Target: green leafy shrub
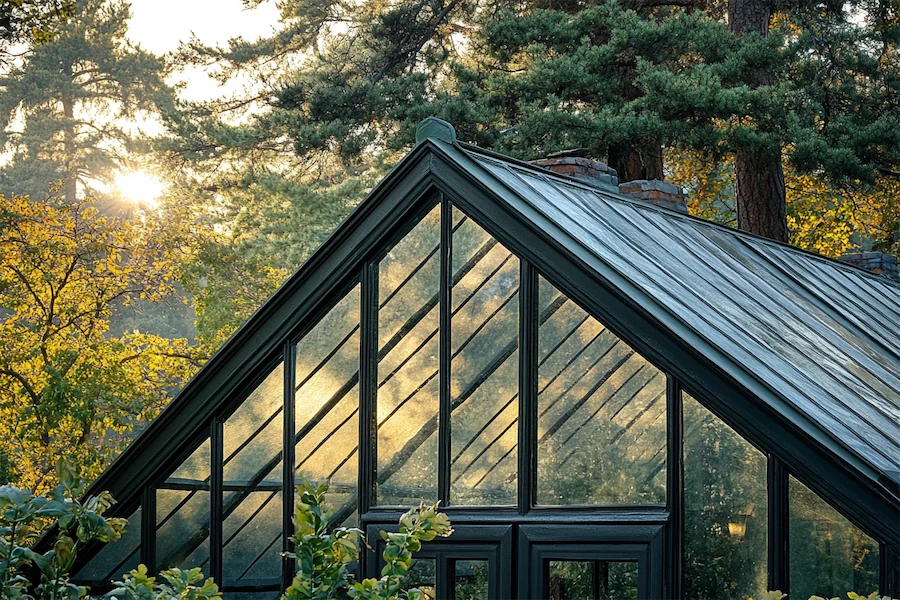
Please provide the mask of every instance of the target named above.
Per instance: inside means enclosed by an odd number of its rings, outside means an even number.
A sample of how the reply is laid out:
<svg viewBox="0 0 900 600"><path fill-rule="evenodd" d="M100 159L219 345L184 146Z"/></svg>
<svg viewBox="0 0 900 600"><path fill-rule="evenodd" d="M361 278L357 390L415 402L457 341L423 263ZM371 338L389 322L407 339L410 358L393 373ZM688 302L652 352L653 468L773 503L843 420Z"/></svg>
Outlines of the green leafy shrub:
<svg viewBox="0 0 900 600"><path fill-rule="evenodd" d="M847 592L847 597L851 600L896 600L886 596L880 596L876 590L867 596L853 592ZM763 593L755 598L748 597L747 600L783 600L789 597L779 590L775 591L768 591ZM819 596L811 596L808 600L843 600L837 597L830 599L826 599Z"/></svg>
<svg viewBox="0 0 900 600"><path fill-rule="evenodd" d="M297 560L297 573L281 600L326 600L346 596L362 600L422 600L426 595L419 589L404 590L404 584L413 562L413 553L420 550L423 542L450 535L452 530L448 516L437 511L437 505L421 506L406 513L399 519L399 533L380 532L386 546L383 556L386 563L380 579L371 578L356 582L350 569L359 557L359 543L363 540L362 531L356 528L328 527L333 510L325 501L326 484L315 486L305 479L298 487L298 500L294 516L295 533L292 539L296 551L288 554Z"/></svg>
<svg viewBox="0 0 900 600"><path fill-rule="evenodd" d="M69 574L79 550L83 545L92 541L111 542L120 538L127 524L125 519L102 517L115 501L107 491L83 501L78 500L84 483L77 478L74 466L61 459L57 465L58 485L46 496L36 496L27 490L8 485L0 486L0 582L4 599L18 599L45 598L53 600L79 598L86 595L87 589L69 582ZM39 537L55 520L57 524L57 535L51 549L43 553L36 552L32 547ZM29 566L36 570L37 577L27 578L25 571Z"/></svg>
<svg viewBox="0 0 900 600"><path fill-rule="evenodd" d="M209 600L223 596L217 586L211 578L205 580L200 568L185 570L174 568L163 572L159 575L168 583L159 584L154 576L149 576L145 565L142 564L123 577L123 581L113 583L116 587L105 596L126 600Z"/></svg>

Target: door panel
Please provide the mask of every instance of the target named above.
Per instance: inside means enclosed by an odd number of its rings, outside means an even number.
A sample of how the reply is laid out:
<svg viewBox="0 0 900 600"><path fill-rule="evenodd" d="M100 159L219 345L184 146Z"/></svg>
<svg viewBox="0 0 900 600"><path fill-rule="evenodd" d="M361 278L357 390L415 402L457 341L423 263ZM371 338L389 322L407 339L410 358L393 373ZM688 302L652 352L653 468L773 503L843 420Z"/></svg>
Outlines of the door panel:
<svg viewBox="0 0 900 600"><path fill-rule="evenodd" d="M519 599L580 600L656 600L662 598L663 559L662 552L663 525L593 525L588 527L565 525L522 525L519 532L518 557L518 595Z"/></svg>
<svg viewBox="0 0 900 600"><path fill-rule="evenodd" d="M512 525L454 525L454 532L451 537L423 544L422 550L416 554L409 582L411 587L420 587L428 597L443 600L451 599L468 600L507 600L512 598ZM375 540L374 551L367 552L365 569L366 577L379 577L384 563L382 556L386 545L379 535L379 530L396 531L397 525L368 524L366 533L369 541Z"/></svg>

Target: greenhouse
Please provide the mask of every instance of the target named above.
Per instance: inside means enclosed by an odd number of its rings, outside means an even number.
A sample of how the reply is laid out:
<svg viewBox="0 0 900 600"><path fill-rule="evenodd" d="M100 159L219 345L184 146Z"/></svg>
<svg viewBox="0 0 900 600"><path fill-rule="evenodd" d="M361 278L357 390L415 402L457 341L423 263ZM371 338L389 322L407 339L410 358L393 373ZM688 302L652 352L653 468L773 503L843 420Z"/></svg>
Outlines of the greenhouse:
<svg viewBox="0 0 900 600"><path fill-rule="evenodd" d="M356 567L360 576L377 576L381 559L379 529L389 529L407 508L437 501L453 522L454 534L426 545L413 568L414 582L437 598L734 599L778 588L796 598L843 596L848 591L900 596L900 285L863 270L622 195L615 185L560 174L458 142L450 125L433 117L421 123L416 146L287 282L266 302L91 488L112 491L131 526L122 541L88 551L74 578L100 590L142 561L152 569L200 567L222 587L226 598L277 598L296 572L286 556L298 478L328 483L335 523L361 527L372 547Z"/></svg>

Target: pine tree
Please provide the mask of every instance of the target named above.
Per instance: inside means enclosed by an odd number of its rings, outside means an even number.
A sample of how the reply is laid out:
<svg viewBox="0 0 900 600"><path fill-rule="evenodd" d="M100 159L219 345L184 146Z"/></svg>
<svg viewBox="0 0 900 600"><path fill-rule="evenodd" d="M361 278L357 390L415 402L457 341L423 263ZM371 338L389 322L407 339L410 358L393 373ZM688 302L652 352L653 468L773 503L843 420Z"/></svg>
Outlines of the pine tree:
<svg viewBox="0 0 900 600"><path fill-rule="evenodd" d="M621 180L662 176L662 147L689 149L734 161L739 227L786 241L784 159L799 173L815 174L842 186L862 186L896 176L898 119L895 15L887 4L819 4L802 0L781 5L745 0L732 0L730 5L646 0L615 4L423 1L386 6L380 3L326 5L296 0L282 4L285 28L271 43L197 53L235 68L260 58L254 52L281 44L277 57L308 50L311 57L282 72L267 101L279 115L279 132L288 135L300 156L330 155L352 164L381 151L395 152L410 146L416 122L432 113L454 122L462 138L524 158L533 158L579 146L617 166Z"/></svg>
<svg viewBox="0 0 900 600"><path fill-rule="evenodd" d="M43 198L57 182L63 182L66 201L73 204L83 192L97 193L98 183L108 183L117 169L127 169L134 152L141 150L141 138L132 119L148 118L160 110L172 110L173 93L164 80L165 69L160 59L127 41L126 34L129 4L121 0L78 0L73 14L60 27L58 34L43 43L32 40L19 60L8 62L0 77L0 116L4 128L0 140L11 157L0 170L0 192L8 194L28 194L35 198Z"/></svg>

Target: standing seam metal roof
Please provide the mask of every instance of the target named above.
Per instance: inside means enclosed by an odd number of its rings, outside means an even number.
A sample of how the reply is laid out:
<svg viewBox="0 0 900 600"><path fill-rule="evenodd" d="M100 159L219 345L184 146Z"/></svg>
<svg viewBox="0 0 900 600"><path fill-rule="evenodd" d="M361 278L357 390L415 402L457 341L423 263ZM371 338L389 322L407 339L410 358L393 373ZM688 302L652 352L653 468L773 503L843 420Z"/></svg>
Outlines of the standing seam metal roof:
<svg viewBox="0 0 900 600"><path fill-rule="evenodd" d="M891 479L900 482L900 287L886 279L834 261L629 198L540 169L498 159L467 146L462 150L535 210L689 326L695 332L785 399L791 407L817 424L820 429Z"/></svg>

